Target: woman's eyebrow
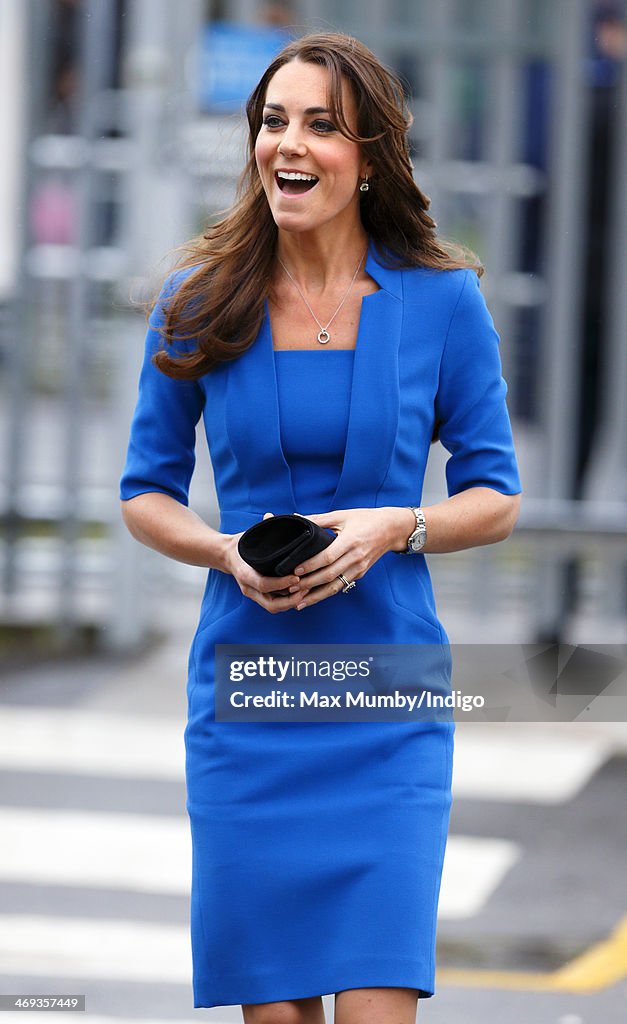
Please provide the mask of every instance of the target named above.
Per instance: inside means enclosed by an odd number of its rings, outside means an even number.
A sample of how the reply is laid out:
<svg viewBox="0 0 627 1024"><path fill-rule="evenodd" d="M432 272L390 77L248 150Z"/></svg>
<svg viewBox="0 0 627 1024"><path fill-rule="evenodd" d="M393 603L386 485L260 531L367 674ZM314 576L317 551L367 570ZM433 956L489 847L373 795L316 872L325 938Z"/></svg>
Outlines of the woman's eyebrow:
<svg viewBox="0 0 627 1024"><path fill-rule="evenodd" d="M318 107L310 107L305 109L304 113L308 115L314 114L329 113L328 108ZM265 103L264 107L283 112L285 112L285 107L279 104L271 103Z"/></svg>

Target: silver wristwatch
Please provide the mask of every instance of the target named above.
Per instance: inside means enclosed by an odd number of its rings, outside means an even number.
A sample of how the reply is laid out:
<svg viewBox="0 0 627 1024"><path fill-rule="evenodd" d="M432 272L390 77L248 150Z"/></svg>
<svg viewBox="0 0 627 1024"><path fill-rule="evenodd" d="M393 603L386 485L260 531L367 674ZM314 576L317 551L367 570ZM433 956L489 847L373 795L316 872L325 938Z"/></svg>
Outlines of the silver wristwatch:
<svg viewBox="0 0 627 1024"><path fill-rule="evenodd" d="M409 554L419 553L426 543L427 538L426 521L423 513L420 507L407 506L414 514L416 518L416 528L408 538L407 547L404 553Z"/></svg>

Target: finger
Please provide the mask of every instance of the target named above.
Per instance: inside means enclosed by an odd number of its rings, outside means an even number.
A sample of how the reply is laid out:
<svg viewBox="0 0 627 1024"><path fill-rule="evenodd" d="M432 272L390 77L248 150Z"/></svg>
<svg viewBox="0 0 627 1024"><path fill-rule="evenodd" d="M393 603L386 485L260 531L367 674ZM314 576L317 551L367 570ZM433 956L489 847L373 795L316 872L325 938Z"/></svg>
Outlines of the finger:
<svg viewBox="0 0 627 1024"><path fill-rule="evenodd" d="M298 591L304 593L310 588L302 583L285 588L275 589L269 592L272 596L280 595L283 596L287 596L297 592Z"/></svg>
<svg viewBox="0 0 627 1024"><path fill-rule="evenodd" d="M244 585L266 593L268 592L287 589L291 586L299 584L299 578L293 573L281 577L265 576L255 570L239 556L240 569L237 573L237 581L241 588Z"/></svg>
<svg viewBox="0 0 627 1024"><path fill-rule="evenodd" d="M304 609L331 597L335 596L343 591L345 584L341 579L337 578L329 583L311 589L308 594L304 595L296 606L297 611L301 611ZM351 582L351 577L345 574L347 579Z"/></svg>
<svg viewBox="0 0 627 1024"><path fill-rule="evenodd" d="M341 574L349 583L361 579L367 570L356 566L354 562L347 559L336 562L326 573L326 580L314 586L312 582L315 578L314 573L305 578L310 589L308 594L303 596L301 603L302 607L306 607L321 600L334 596L342 591L346 584L340 577ZM300 611L300 604L296 608Z"/></svg>
<svg viewBox="0 0 627 1024"><path fill-rule="evenodd" d="M285 596L274 593L266 593L257 591L253 588L248 588L246 595L249 597L270 613L276 613L293 609L300 603L309 591L300 590L296 593Z"/></svg>
<svg viewBox="0 0 627 1024"><path fill-rule="evenodd" d="M345 557L336 561L333 565L323 571L320 575L320 581L319 586L323 586L328 584L332 584L342 575L350 582L359 580L364 576L372 564L365 561L356 562L353 551L347 553ZM308 576L306 585L310 586L312 581Z"/></svg>
<svg viewBox="0 0 627 1024"><path fill-rule="evenodd" d="M283 590L289 590L290 587L295 587L300 585L300 580L296 575L292 574L282 577L267 577L257 573L255 577L246 582L252 587L260 592L267 594Z"/></svg>
<svg viewBox="0 0 627 1024"><path fill-rule="evenodd" d="M330 566L336 562L347 553L344 545L337 536L324 550L304 561L295 567L294 572L298 578L307 576L307 584L318 585L322 578L317 577L312 580L308 579L310 575L323 570L328 572ZM331 572L326 578L329 579L333 576Z"/></svg>
<svg viewBox="0 0 627 1024"><path fill-rule="evenodd" d="M318 525L326 528L337 529L341 528L340 514L336 512L311 514L302 517L310 520Z"/></svg>
<svg viewBox="0 0 627 1024"><path fill-rule="evenodd" d="M245 587L250 590L254 590L266 594L274 592L292 590L301 586L302 581L293 573L279 577L275 576L266 576L253 569L250 565L242 560L242 571L237 574L237 581L241 589Z"/></svg>
<svg viewBox="0 0 627 1024"><path fill-rule="evenodd" d="M263 520L267 519L269 517L273 517L274 514L270 512L266 512L263 517Z"/></svg>

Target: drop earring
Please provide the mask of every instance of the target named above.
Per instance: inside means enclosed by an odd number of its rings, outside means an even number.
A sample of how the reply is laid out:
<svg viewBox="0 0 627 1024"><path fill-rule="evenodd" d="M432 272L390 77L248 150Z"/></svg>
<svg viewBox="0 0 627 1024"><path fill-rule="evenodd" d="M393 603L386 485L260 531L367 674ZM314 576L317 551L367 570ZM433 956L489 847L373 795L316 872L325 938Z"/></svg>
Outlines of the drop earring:
<svg viewBox="0 0 627 1024"><path fill-rule="evenodd" d="M361 183L359 187L359 190L364 193L369 191L370 185L369 187L368 176L366 175Z"/></svg>

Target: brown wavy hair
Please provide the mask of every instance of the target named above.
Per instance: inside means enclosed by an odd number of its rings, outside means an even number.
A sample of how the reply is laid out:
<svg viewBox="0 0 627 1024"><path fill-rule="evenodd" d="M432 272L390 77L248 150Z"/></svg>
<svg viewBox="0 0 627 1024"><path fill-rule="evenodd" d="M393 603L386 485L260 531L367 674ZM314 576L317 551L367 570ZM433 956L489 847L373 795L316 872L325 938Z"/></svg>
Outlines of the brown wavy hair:
<svg viewBox="0 0 627 1024"><path fill-rule="evenodd" d="M297 60L325 67L329 73L329 109L340 131L359 145L372 163L371 189L360 197L361 220L381 262L393 267L425 267L442 270L473 268L480 277L484 270L475 254L460 244L436 238L436 224L427 211L431 202L414 181L407 134L412 122L400 80L361 42L345 34L315 33L290 42L270 64L245 105L249 129L247 163L240 178L235 203L222 219L180 248L179 268L192 268L166 305L163 337L168 346L177 340L195 340L197 347L186 355L172 354L165 348L156 354L153 361L167 376L184 380L195 380L223 361L236 359L255 342L264 314L264 302L271 288L278 232L257 170L255 155L256 138L261 127L267 86L274 75L284 64ZM342 106L342 80L348 81L355 99L357 134L349 129Z"/></svg>

